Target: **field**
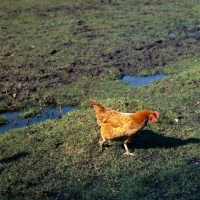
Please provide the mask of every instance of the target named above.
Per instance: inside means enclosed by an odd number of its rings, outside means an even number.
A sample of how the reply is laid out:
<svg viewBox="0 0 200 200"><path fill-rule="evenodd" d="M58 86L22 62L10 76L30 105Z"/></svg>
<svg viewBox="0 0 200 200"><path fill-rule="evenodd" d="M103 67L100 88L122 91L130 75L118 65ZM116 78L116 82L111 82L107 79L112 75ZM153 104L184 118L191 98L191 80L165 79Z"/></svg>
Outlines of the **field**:
<svg viewBox="0 0 200 200"><path fill-rule="evenodd" d="M188 199L200 199L200 158L199 154L200 144L200 36L200 1L196 0L187 1L143 0L126 1L118 0L86 1L78 0L73 3L69 1L36 1L30 0L8 1L2 0L0 10L1 24L0 40L1 44L0 57L0 113L4 112L49 106L56 106L77 105L78 109L64 116L60 119L51 120L21 129L12 130L0 136L0 199ZM103 152L99 152L100 131L93 111L89 106L90 99L96 99L104 105L123 112L133 112L145 108L159 111L160 117L157 123L148 125L129 145L130 150L136 154L132 158L124 155L124 148L121 143L109 142ZM131 87L119 80L126 74L131 75L143 75L164 74L168 75L165 79L153 82L150 86L136 87Z"/></svg>

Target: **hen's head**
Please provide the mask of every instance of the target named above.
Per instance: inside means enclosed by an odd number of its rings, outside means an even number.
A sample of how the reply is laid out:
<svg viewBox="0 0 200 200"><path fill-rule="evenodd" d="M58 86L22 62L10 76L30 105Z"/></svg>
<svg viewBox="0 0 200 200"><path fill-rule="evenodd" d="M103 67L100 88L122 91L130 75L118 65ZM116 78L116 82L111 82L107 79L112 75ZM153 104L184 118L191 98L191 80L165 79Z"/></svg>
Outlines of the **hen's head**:
<svg viewBox="0 0 200 200"><path fill-rule="evenodd" d="M156 110L155 112L152 112L149 116L149 120L150 122L154 122L158 120L157 119L159 118L159 114Z"/></svg>

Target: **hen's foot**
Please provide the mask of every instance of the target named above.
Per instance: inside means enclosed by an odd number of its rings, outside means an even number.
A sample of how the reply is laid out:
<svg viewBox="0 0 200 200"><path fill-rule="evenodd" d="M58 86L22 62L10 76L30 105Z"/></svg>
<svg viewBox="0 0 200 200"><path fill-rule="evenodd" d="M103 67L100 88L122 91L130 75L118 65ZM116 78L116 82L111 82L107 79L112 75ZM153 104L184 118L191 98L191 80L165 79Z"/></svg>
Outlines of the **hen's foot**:
<svg viewBox="0 0 200 200"><path fill-rule="evenodd" d="M104 151L103 150L102 146L100 146L99 151L100 152Z"/></svg>
<svg viewBox="0 0 200 200"><path fill-rule="evenodd" d="M103 150L103 144L104 144L106 140L104 138L101 142L101 140L99 141L100 145L99 151L102 152Z"/></svg>
<svg viewBox="0 0 200 200"><path fill-rule="evenodd" d="M130 153L129 149L128 148L126 143L124 143L124 145L126 152L124 154L129 156L133 156L134 154L135 153Z"/></svg>
<svg viewBox="0 0 200 200"><path fill-rule="evenodd" d="M128 156L134 156L134 153L127 152L123 153Z"/></svg>

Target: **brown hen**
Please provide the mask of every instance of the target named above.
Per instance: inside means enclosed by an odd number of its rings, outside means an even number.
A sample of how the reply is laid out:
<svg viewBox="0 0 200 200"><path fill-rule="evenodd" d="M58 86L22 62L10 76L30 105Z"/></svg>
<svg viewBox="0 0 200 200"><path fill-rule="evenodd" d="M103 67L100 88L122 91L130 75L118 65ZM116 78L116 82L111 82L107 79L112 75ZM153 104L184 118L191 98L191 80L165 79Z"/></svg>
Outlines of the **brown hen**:
<svg viewBox="0 0 200 200"><path fill-rule="evenodd" d="M126 113L118 112L114 110L112 110L103 106L98 102L94 100L90 100L90 105L94 110L97 118L97 122L101 127L101 133L102 141L100 141L100 150L102 151L103 144L104 144L106 140L117 141L122 141L126 150L125 154L129 155L133 155L129 150L127 146L127 142L128 144L132 139L134 135L144 128L148 121L153 122L157 120L159 116L159 113L155 111L146 110L142 110L135 113Z"/></svg>

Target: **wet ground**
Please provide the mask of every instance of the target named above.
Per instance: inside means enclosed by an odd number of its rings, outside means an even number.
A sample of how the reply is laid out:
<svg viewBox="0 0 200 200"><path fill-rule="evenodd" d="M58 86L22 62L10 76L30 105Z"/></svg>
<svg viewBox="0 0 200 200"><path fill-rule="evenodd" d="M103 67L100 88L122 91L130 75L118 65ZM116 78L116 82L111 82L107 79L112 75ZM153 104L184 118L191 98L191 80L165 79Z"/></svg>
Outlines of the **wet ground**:
<svg viewBox="0 0 200 200"><path fill-rule="evenodd" d="M18 117L23 113L21 112L14 112L2 113L2 115L6 117L9 121L8 125L0 126L0 134L15 128L22 128L26 126L29 126L33 124L43 122L49 119L58 119L60 118L67 113L76 109L78 107L74 106L65 106L67 107L62 107L61 111L59 108L46 108L41 114L37 114L35 117L26 119ZM162 79L166 77L166 75L156 74L158 75L148 76L131 76L127 75L123 76L122 81L126 82L128 85L133 86L145 86L150 84L151 82Z"/></svg>
<svg viewBox="0 0 200 200"><path fill-rule="evenodd" d="M2 115L6 117L9 121L8 125L0 126L0 134L15 128L24 128L22 127L33 125L33 124L43 122L49 119L58 119L60 118L67 113L76 109L77 107L70 106L72 107L70 107L62 107L62 109L60 112L59 108L46 108L42 113L35 116L36 117L26 119L18 117L23 112L15 112L3 113Z"/></svg>
<svg viewBox="0 0 200 200"><path fill-rule="evenodd" d="M163 68L168 64L184 58L200 55L200 28L199 24L188 24L177 21L174 27L167 25L175 21L175 17L167 21L165 33L160 36L156 33L148 35L148 39L144 39L145 33L152 32L151 22L146 23L142 18L135 22L127 22L127 26L122 23L111 26L108 24L106 28L102 27L107 23L107 18L96 26L89 21L85 20L78 20L73 24L67 26L61 23L60 28L57 26L53 26L53 22L48 23L52 26L44 25L45 20L55 19L66 20L71 17L77 19L82 16L77 12L81 7L73 7L69 8L60 6L56 6L47 8L36 6L28 9L24 9L17 7L13 9L6 8L2 15L5 24L2 25L1 40L2 52L1 50L0 73L1 86L0 95L0 111L16 110L21 106L22 102L27 105L37 105L41 101L46 104L52 104L57 105L57 98L43 94L47 91L52 91L65 85L72 87L75 82L81 77L97 77L100 79L111 76L117 78L121 78L125 75L129 74L133 75L140 74L141 70L146 69L147 72L162 73ZM32 23L24 21L23 27L28 27L27 31L20 32L14 25L12 26L7 23L9 19L14 19L24 13L30 13L30 9L37 18L37 20L43 21L37 26L42 28L30 30ZM99 11L95 4L91 4L91 6L84 9L83 15L90 11ZM161 2L154 1L144 4L150 6L162 6ZM103 2L102 0L102 5L116 6L115 1ZM116 33L120 41L115 41L111 40ZM100 7L99 12L104 14L104 7ZM126 29L123 33L119 33L117 28L121 30ZM98 21L100 16L96 16L92 18ZM168 16L168 11L163 12L161 14ZM143 23L143 27L139 27L139 22ZM151 13L143 13L144 17ZM69 38L65 38L67 34L71 34ZM110 42L107 38L111 35ZM136 1L136 5L141 4ZM162 11L158 10L156 14ZM3 35L4 31L8 33ZM26 28L21 29L26 30Z"/></svg>

